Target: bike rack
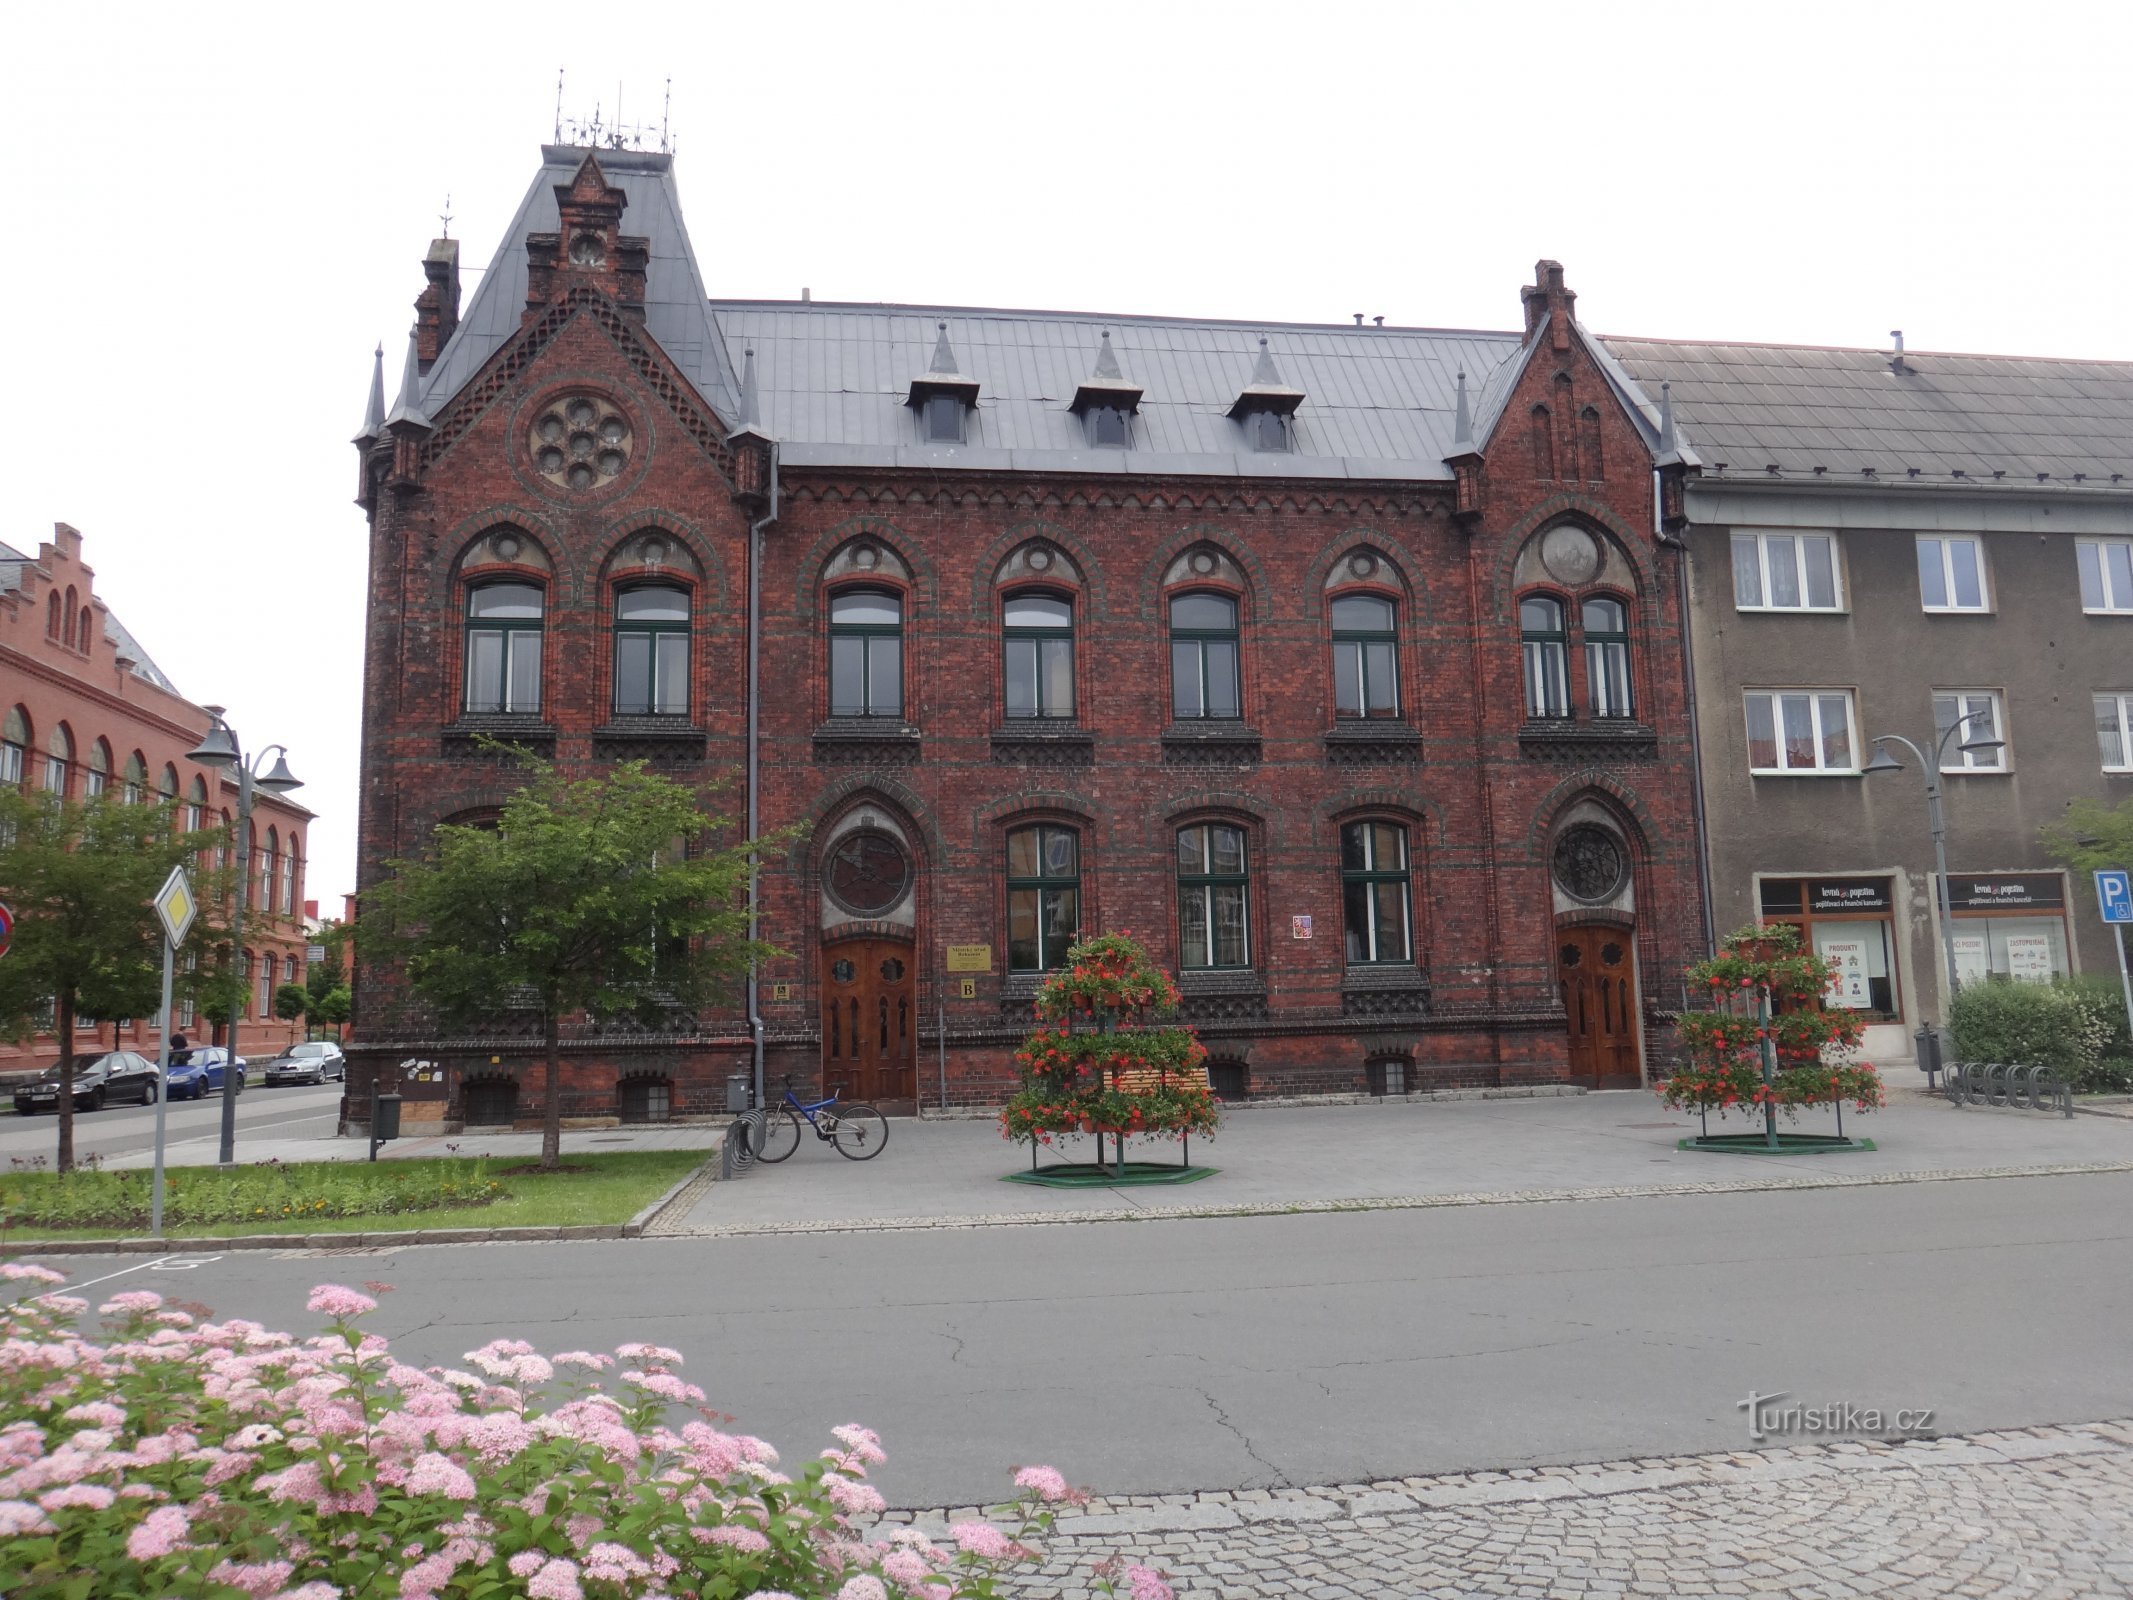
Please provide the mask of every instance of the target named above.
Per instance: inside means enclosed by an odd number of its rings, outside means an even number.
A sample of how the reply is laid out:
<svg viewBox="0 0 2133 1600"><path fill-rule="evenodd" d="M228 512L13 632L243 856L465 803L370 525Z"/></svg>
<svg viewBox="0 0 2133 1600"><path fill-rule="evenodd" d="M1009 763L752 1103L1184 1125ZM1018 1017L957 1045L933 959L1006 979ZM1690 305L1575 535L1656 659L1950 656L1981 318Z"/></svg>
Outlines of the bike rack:
<svg viewBox="0 0 2133 1600"><path fill-rule="evenodd" d="M1955 1107L1976 1106L2047 1111L2056 1110L2069 1120L2075 1115L2071 1083L2050 1066L1973 1063L1948 1063L1943 1074L1943 1091Z"/></svg>
<svg viewBox="0 0 2133 1600"><path fill-rule="evenodd" d="M756 1163L753 1146L761 1141L766 1119L764 1110L757 1108L742 1112L730 1125L721 1147L720 1176L723 1181L747 1175Z"/></svg>

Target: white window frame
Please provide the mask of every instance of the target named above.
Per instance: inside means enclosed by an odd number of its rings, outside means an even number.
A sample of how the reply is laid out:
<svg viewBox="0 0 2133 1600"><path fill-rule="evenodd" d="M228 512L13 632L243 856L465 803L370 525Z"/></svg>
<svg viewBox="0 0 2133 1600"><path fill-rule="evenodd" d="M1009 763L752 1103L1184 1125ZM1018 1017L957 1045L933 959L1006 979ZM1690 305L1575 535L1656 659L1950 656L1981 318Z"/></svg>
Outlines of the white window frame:
<svg viewBox="0 0 2133 1600"><path fill-rule="evenodd" d="M1733 589L1736 612L1808 613L1825 615L1842 614L1848 610L1841 540L1835 529L1734 529L1729 540L1728 583ZM1770 559L1769 541L1773 538L1793 540L1794 577L1803 600L1799 605L1771 604ZM1832 604L1824 606L1805 603L1808 588L1804 542L1811 538L1827 538L1830 548ZM1732 545L1741 539L1752 539L1756 545L1760 603L1746 606L1740 602L1737 581L1733 575L1738 561Z"/></svg>
<svg viewBox="0 0 2133 1600"><path fill-rule="evenodd" d="M1991 584L1986 564L1983 537L1967 534L1917 534L1914 539L1921 554L1928 543L1937 545L1944 593L1952 597L1949 603L1938 605L1928 603L1921 587L1921 605L1924 613L1970 615L1990 613L1994 609ZM1980 603L1974 606L1961 605L1953 601L1956 590L1951 548L1956 543L1969 544L1975 551Z"/></svg>
<svg viewBox="0 0 2133 1600"><path fill-rule="evenodd" d="M2091 615L2133 615L2133 590L2123 593L2115 592L2108 552L2117 548L2133 548L2133 541L2121 539L2085 539L2076 540L2077 566L2077 586L2089 553L2094 551L2099 585L2105 603L2100 606L2083 605L2083 613Z"/></svg>
<svg viewBox="0 0 2133 1600"><path fill-rule="evenodd" d="M1938 702L1944 698L1956 698L1959 714L1976 709L1963 702L1984 699L1991 714L1990 729L1981 736L2002 741L2000 750L1989 752L1966 752L1960 746L1980 736L1977 724L1973 723L1950 744L1941 769L1951 775L2003 776L2011 773L2011 741L2008 736L2003 696L1999 690L1979 688L1939 688L1932 689L1935 736L1940 738L1945 730L1938 717ZM1980 754L1998 758L1996 764L1984 764L1977 759Z"/></svg>
<svg viewBox="0 0 2133 1600"><path fill-rule="evenodd" d="M2097 709L2109 704L2115 709L2118 721L2121 760L2119 764L2102 764L2102 771L2109 773L2133 773L2133 693L2117 692L2096 693L2092 699Z"/></svg>
<svg viewBox="0 0 2133 1600"><path fill-rule="evenodd" d="M1745 690L1743 703L1745 743L1751 746L1749 772L1754 776L1799 777L1858 777L1861 752L1855 690L1850 688L1785 686ZM1810 767L1754 767L1747 702L1760 697L1771 700L1772 722L1779 759L1783 758L1785 739L1781 702L1786 695L1807 697L1817 764ZM1842 768L1819 765L1827 736L1822 713L1822 700L1827 697L1841 697L1845 706L1846 731L1853 764Z"/></svg>

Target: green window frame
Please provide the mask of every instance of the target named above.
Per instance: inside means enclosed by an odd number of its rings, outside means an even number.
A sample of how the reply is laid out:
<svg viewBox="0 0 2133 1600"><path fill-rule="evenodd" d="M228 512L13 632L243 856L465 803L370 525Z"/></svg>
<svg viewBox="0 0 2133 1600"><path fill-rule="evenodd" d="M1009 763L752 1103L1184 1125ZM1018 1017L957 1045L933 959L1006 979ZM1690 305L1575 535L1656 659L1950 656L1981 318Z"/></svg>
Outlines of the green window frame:
<svg viewBox="0 0 2133 1600"><path fill-rule="evenodd" d="M1526 708L1528 718L1567 718L1570 714L1568 671L1568 638L1563 601L1551 595L1528 595L1519 602Z"/></svg>
<svg viewBox="0 0 2133 1600"><path fill-rule="evenodd" d="M1342 826L1341 857L1344 916L1345 959L1348 965L1400 964L1412 962L1410 871L1406 828L1383 821L1357 821Z"/></svg>
<svg viewBox="0 0 2133 1600"><path fill-rule="evenodd" d="M1058 824L1037 824L1011 830L1006 836L1005 867L1008 920L1008 967L1011 972L1044 972L1059 967L1078 933L1080 922L1080 869L1078 832Z"/></svg>
<svg viewBox="0 0 2133 1600"><path fill-rule="evenodd" d="M831 716L901 718L903 711L902 688L902 596L891 590L860 588L839 591L830 598L830 712Z"/></svg>
<svg viewBox="0 0 2133 1600"><path fill-rule="evenodd" d="M1179 900L1180 967L1187 969L1236 969L1250 967L1249 859L1246 829L1230 823L1200 823L1180 829L1177 836L1177 864Z"/></svg>
<svg viewBox="0 0 2133 1600"><path fill-rule="evenodd" d="M540 586L513 579L472 584L467 596L464 707L468 714L537 715L541 709L541 666L545 593Z"/></svg>
<svg viewBox="0 0 2133 1600"><path fill-rule="evenodd" d="M1374 595L1348 595L1334 599L1330 606L1336 691L1335 710L1339 718L1393 718L1398 716L1396 607L1391 599Z"/></svg>
<svg viewBox="0 0 2133 1600"><path fill-rule="evenodd" d="M1237 601L1229 595L1201 592L1176 595L1169 603L1174 716L1178 720L1235 720L1241 717L1240 635Z"/></svg>
<svg viewBox="0 0 2133 1600"><path fill-rule="evenodd" d="M1627 719L1635 714L1631 673L1628 604L1618 597L1601 595L1584 599L1580 610L1586 667L1588 705L1594 718Z"/></svg>
<svg viewBox="0 0 2133 1600"><path fill-rule="evenodd" d="M685 716L689 713L690 593L679 585L658 583L634 585L615 593L613 622L614 710L615 715Z"/></svg>
<svg viewBox="0 0 2133 1600"><path fill-rule="evenodd" d="M1013 719L1046 718L1071 719L1075 713L1073 606L1069 599L1045 593L1019 593L1006 598L1003 608L1003 678L1006 716Z"/></svg>

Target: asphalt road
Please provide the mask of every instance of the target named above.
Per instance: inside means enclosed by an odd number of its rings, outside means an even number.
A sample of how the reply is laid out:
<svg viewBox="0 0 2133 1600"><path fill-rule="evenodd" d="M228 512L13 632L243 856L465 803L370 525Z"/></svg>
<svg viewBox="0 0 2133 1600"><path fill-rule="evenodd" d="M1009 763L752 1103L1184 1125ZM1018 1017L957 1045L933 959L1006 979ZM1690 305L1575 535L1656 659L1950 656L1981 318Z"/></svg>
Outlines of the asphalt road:
<svg viewBox="0 0 2133 1600"><path fill-rule="evenodd" d="M976 1503L996 1494L1011 1466L1041 1459L1106 1494L1346 1482L1423 1472L1747 1448L1741 1398L1784 1390L1806 1403L1936 1408L1935 1429L1956 1431L2133 1416L2133 1173L2094 1176L1236 1219L276 1255L244 1252L148 1264L103 1257L65 1263L81 1281L114 1275L285 1328L307 1329L304 1295L318 1281L395 1283L373 1323L406 1359L450 1363L493 1335L522 1335L548 1351L646 1339L678 1346L714 1403L797 1459L822 1446L829 1426L856 1419L882 1431L891 1457L877 1480L894 1504Z"/></svg>
<svg viewBox="0 0 2133 1600"><path fill-rule="evenodd" d="M320 1135L332 1132L343 1084L266 1088L256 1080L238 1096L238 1158L243 1161L245 1134ZM155 1106L125 1105L75 1113L76 1158L97 1154L110 1157L154 1148ZM44 1157L49 1164L57 1149L57 1115L0 1116L0 1160ZM172 1101L167 1108L166 1147L213 1136L220 1127L220 1095L212 1093L202 1100ZM185 1159L197 1159L197 1151L188 1151Z"/></svg>

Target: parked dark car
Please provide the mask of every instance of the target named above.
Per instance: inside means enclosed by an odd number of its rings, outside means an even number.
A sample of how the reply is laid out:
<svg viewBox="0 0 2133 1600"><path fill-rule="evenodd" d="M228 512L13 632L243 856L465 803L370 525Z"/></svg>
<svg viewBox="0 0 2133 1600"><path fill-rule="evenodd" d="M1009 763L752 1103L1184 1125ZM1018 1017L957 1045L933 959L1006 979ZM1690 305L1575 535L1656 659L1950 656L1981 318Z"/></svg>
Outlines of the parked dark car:
<svg viewBox="0 0 2133 1600"><path fill-rule="evenodd" d="M264 1081L268 1086L305 1083L322 1084L330 1079L346 1080L345 1060L340 1045L330 1041L313 1041L293 1044L266 1063Z"/></svg>
<svg viewBox="0 0 2133 1600"><path fill-rule="evenodd" d="M132 1051L81 1053L72 1058L73 1069L72 1098L77 1109L95 1110L116 1099L152 1105L157 1095L158 1073L156 1063ZM55 1063L36 1078L16 1089L14 1099L17 1113L57 1112L62 1064Z"/></svg>
<svg viewBox="0 0 2133 1600"><path fill-rule="evenodd" d="M171 1052L169 1073L169 1092L171 1100L198 1099L210 1093L220 1093L230 1055L224 1047L196 1046ZM235 1059L239 1093L245 1088L248 1066L245 1058L239 1057Z"/></svg>

